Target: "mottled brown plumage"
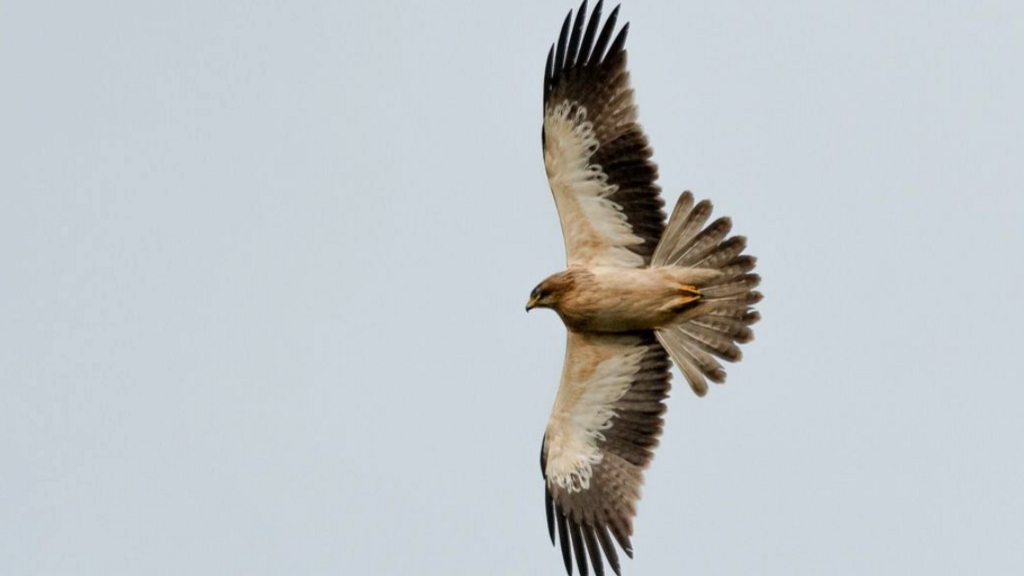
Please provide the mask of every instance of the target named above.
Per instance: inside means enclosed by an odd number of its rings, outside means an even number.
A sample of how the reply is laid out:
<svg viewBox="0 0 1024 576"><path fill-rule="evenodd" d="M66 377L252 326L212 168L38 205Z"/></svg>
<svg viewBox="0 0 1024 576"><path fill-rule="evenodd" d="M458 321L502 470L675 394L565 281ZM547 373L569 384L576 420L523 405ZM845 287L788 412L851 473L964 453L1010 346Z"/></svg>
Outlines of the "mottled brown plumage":
<svg viewBox="0 0 1024 576"><path fill-rule="evenodd" d="M542 133L545 165L565 239L567 267L536 285L526 308L551 308L561 317L568 331L562 379L542 442L541 459L548 527L554 544L556 528L567 570L571 573L574 558L581 574L603 574L605 560L617 575L621 566L612 539L631 557L632 524L646 466L650 463L663 426L664 402L670 388L670 356L698 396L707 393L707 380L721 384L727 375L719 360L734 362L742 358L738 345L754 338L750 328L760 317L751 307L760 300L754 257L745 255L746 238L730 235L732 220L723 217L707 225L712 209L709 201L695 202L689 191L681 195L667 224L650 147L639 125L626 65L625 42L628 24L613 36L619 8L600 26L601 1L588 21L585 1L574 19L568 14L557 42L549 52L544 81L544 121Z"/></svg>

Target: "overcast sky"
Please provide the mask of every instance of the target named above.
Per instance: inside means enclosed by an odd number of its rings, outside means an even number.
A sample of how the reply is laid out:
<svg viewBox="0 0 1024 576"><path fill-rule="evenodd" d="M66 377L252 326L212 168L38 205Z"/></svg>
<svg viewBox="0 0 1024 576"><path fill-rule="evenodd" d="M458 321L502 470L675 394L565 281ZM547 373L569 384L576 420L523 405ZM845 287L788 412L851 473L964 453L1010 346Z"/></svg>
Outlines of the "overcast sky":
<svg viewBox="0 0 1024 576"><path fill-rule="evenodd" d="M564 568L547 538L537 457L564 354L564 328L551 312L523 313L529 289L565 264L560 229L543 171L539 140L543 61L571 2L342 2L309 3L135 2L7 2L0 5L0 561L7 574L417 574L558 575ZM1006 2L634 2L623 5L633 83L669 204L686 188L710 199L748 237L764 280L763 322L726 384L697 400L677 374L665 431L640 502L629 574L1012 574L1024 566L1024 382L1019 369L1024 281L1024 3Z"/></svg>

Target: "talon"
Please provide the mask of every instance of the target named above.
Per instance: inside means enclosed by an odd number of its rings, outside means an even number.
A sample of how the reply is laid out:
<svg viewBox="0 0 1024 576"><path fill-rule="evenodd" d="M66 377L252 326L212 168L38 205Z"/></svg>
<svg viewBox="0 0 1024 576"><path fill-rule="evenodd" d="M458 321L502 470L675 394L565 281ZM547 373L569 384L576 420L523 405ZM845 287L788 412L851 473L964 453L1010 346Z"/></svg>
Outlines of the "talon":
<svg viewBox="0 0 1024 576"><path fill-rule="evenodd" d="M674 307L677 310L682 310L694 302L700 300L701 296L700 292L695 286L689 285L680 285L679 292L682 296L675 300Z"/></svg>
<svg viewBox="0 0 1024 576"><path fill-rule="evenodd" d="M698 295L682 297L676 300L675 305L677 309L685 307L690 304L699 300L700 299L699 293Z"/></svg>
<svg viewBox="0 0 1024 576"><path fill-rule="evenodd" d="M700 293L696 286L689 285L681 285L678 290L682 293L692 297L698 298L700 297Z"/></svg>

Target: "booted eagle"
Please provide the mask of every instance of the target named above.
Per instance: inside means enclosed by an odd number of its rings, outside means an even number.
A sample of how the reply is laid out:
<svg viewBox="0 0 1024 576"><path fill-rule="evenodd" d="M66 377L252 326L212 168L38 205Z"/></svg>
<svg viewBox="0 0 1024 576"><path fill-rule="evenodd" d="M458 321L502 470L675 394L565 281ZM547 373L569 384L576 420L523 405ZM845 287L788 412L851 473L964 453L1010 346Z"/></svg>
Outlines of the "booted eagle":
<svg viewBox="0 0 1024 576"><path fill-rule="evenodd" d="M573 554L580 574L588 575L588 562L598 576L603 576L605 560L617 575L621 567L613 540L632 558L631 534L644 469L650 462L662 428L672 359L698 397L707 394L709 381L722 384L727 376L720 361L735 362L742 358L738 345L754 338L750 326L760 318L752 308L760 299L754 257L743 254L747 239L730 235L731 221L724 217L707 224L713 207L706 199L697 203L688 191L680 196L667 225L650 146L639 124L626 64L627 23L614 35L619 8L615 7L601 27L602 2L598 2L588 20L585 0L574 18L570 10L547 57L543 95L544 113L542 135L545 167L561 223L568 267L544 280L531 293L526 309L551 308L562 318L568 333L562 377L540 451L548 529L553 544L557 530L566 570L571 574Z"/></svg>

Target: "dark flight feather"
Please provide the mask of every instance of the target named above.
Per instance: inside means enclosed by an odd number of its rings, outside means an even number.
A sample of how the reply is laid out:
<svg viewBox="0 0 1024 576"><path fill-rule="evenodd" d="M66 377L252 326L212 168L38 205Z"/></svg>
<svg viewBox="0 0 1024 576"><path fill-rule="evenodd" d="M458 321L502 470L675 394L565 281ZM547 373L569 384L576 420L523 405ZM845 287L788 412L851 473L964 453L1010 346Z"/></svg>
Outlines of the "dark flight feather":
<svg viewBox="0 0 1024 576"><path fill-rule="evenodd" d="M572 14L571 9L570 12L566 15L557 43L556 57L554 75L557 76L563 71L563 66L565 63L566 36L568 31Z"/></svg>
<svg viewBox="0 0 1024 576"><path fill-rule="evenodd" d="M556 511L560 544L564 563L567 573L571 576L572 572L572 561L571 557L566 515L562 509L556 505Z"/></svg>
<svg viewBox="0 0 1024 576"><path fill-rule="evenodd" d="M581 44L580 51L577 58L577 62L581 64L586 64L590 57L600 19L603 6L603 0L599 0L595 6Z"/></svg>
<svg viewBox="0 0 1024 576"><path fill-rule="evenodd" d="M570 521L570 532L572 544L574 550L578 571L581 576L588 576L589 572L586 553L583 548L581 528L578 522Z"/></svg>
<svg viewBox="0 0 1024 576"><path fill-rule="evenodd" d="M598 525L595 530L600 546L612 569L617 575L621 576L621 570L619 561L616 550L610 539L607 528L602 525Z"/></svg>
<svg viewBox="0 0 1024 576"><path fill-rule="evenodd" d="M595 576L604 576L603 564L600 551L597 544L594 532L594 527L589 524L583 524L582 529L583 535L591 563L594 569Z"/></svg>
<svg viewBox="0 0 1024 576"><path fill-rule="evenodd" d="M610 14L599 36L595 47L591 55L591 60L600 61L603 57L607 46L616 23L620 8L618 4Z"/></svg>
<svg viewBox="0 0 1024 576"><path fill-rule="evenodd" d="M572 32L569 42L567 56L565 61L567 66L573 66L576 62L582 34L584 22L586 17L586 0L584 0L577 13Z"/></svg>

